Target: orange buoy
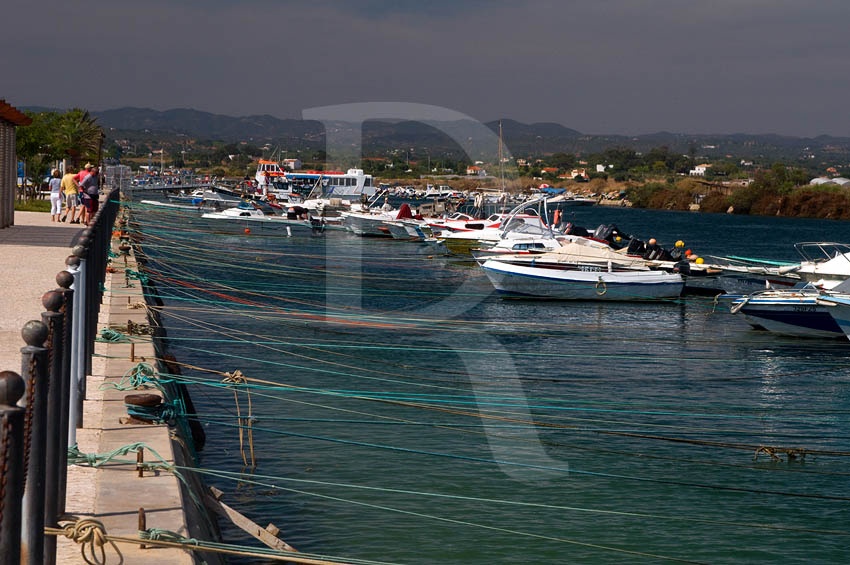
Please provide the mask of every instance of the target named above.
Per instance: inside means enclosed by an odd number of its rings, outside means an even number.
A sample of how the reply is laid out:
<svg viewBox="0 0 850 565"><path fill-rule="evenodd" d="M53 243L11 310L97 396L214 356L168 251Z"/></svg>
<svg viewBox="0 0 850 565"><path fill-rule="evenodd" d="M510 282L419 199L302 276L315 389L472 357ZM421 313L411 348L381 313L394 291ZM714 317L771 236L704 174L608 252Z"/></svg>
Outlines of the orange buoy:
<svg viewBox="0 0 850 565"><path fill-rule="evenodd" d="M251 233L249 228L245 228L244 231L245 234L249 234Z"/></svg>
<svg viewBox="0 0 850 565"><path fill-rule="evenodd" d="M556 209L554 213L553 219L553 223L554 225L558 225L560 220L560 210Z"/></svg>

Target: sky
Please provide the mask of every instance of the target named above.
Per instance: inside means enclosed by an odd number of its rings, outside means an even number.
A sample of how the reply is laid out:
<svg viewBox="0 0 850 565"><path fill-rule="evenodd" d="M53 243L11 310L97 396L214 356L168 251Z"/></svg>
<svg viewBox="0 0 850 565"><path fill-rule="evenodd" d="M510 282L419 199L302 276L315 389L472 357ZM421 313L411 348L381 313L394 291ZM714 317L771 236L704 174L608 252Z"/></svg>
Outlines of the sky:
<svg viewBox="0 0 850 565"><path fill-rule="evenodd" d="M0 97L17 106L83 107L94 110L133 106L160 109L191 108L229 115L269 114L280 117L300 117L306 108L357 102L394 101L441 106L485 121L506 118L527 122L556 122L586 133L635 134L665 131L688 133L774 133L799 136L850 135L850 41L846 30L850 8L847 0L596 0L586 1L418 0L150 0L130 2L122 0L4 0L4 20L12 21L0 35Z"/></svg>

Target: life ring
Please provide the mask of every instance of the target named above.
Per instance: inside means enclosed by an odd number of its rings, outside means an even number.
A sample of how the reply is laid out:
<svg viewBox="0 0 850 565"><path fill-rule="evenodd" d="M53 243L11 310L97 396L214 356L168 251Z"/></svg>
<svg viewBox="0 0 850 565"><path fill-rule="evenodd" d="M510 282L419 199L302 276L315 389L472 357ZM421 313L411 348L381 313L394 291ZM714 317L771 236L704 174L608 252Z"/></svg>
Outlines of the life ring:
<svg viewBox="0 0 850 565"><path fill-rule="evenodd" d="M595 286L595 291L598 296L604 296L607 292L607 285L600 275ZM601 293L600 290L600 285L601 287Z"/></svg>

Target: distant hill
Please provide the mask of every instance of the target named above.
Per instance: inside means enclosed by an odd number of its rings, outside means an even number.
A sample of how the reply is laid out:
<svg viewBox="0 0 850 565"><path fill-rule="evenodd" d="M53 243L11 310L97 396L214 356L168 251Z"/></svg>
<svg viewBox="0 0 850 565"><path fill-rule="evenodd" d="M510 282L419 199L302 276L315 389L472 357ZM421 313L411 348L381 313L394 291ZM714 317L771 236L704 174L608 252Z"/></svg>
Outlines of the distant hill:
<svg viewBox="0 0 850 565"><path fill-rule="evenodd" d="M527 124L504 118L502 127L504 146L514 157L558 153L586 154L597 153L613 147L629 147L644 153L654 147L667 146L671 151L686 154L693 148L698 157L713 158L729 155L743 159L781 159L790 161L819 163L834 161L847 162L850 158L850 138L826 136L803 138L770 134L682 134L663 131L635 136L586 134L556 123L539 123ZM159 140L167 142L183 136L208 141L268 143L287 149L324 149L324 125L315 121L277 118L268 114L236 117L189 109L156 110L145 108L126 107L92 113L107 130L108 136L113 139L125 138L144 141ZM462 134L466 125L462 122L431 124L407 121L369 121L363 125L363 149L368 155L412 149L420 153L425 150L433 157L464 157L459 145L435 126ZM492 157L498 145L490 141L487 147L476 148L474 152ZM339 123L331 126L346 133L355 131L351 124ZM495 133L499 132L498 120L484 124ZM37 111L49 108L25 108Z"/></svg>

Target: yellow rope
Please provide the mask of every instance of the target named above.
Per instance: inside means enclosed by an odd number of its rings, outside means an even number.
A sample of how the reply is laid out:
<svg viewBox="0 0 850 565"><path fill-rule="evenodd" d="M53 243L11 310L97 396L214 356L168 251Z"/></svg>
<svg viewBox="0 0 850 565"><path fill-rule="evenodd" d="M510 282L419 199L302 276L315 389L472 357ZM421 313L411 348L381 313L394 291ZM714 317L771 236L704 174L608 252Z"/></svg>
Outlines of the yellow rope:
<svg viewBox="0 0 850 565"><path fill-rule="evenodd" d="M226 554L260 558L264 560L279 561L312 565L344 565L344 562L319 558L303 557L295 555L279 555L218 547L213 547L202 545L193 545L177 541L171 541L163 539L144 539L140 537L118 536L107 534L101 522L90 519L85 519L67 524L61 528L44 527L45 535L64 535L76 543L92 545L90 552L96 543L101 555L99 560L90 560L85 551L86 545L83 545L82 554L83 558L88 565L107 565L103 548L106 543L110 544L115 550L119 557L118 565L124 564L123 555L115 544L120 543L171 548L177 548L187 551L212 552ZM96 558L92 552L92 559Z"/></svg>
<svg viewBox="0 0 850 565"><path fill-rule="evenodd" d="M248 467L248 459L245 452L243 430L247 431L248 442L250 452L251 468L256 467L253 442L253 431L252 427L253 421L251 394L249 388L245 386L245 392L247 396L248 406L248 418L242 418L238 394L240 385L246 385L248 380L239 369L231 373L225 373L225 377L221 382L233 386L234 397L237 415L237 419L240 424L239 431L240 450L243 460L244 465Z"/></svg>
<svg viewBox="0 0 850 565"><path fill-rule="evenodd" d="M123 556L114 541L107 536L102 522L92 519L82 519L65 523L60 529L50 528L45 528L45 532L55 535L63 535L67 538L81 545L81 555L87 565L106 565L106 559L105 544L111 545L119 557L119 564L123 562Z"/></svg>

